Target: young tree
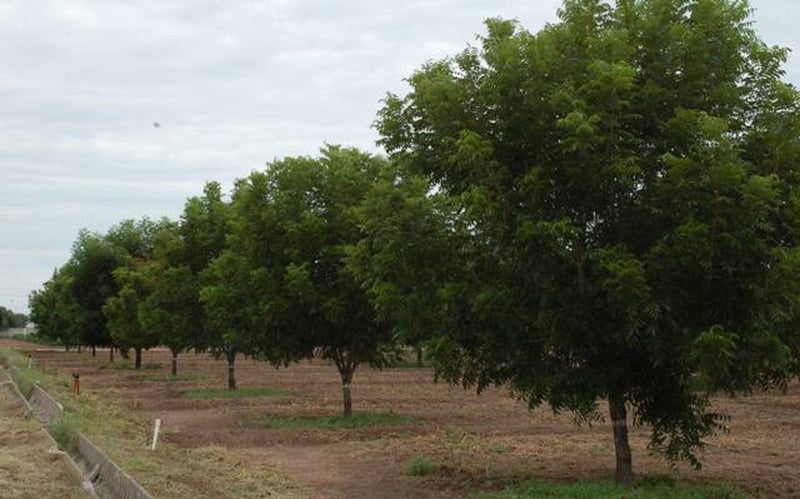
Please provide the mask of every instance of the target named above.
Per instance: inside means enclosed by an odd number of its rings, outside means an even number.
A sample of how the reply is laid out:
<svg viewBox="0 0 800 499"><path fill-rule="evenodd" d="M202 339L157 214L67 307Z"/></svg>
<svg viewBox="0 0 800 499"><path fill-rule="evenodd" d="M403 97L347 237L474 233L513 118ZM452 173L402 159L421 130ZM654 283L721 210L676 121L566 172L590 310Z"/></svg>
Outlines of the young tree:
<svg viewBox="0 0 800 499"><path fill-rule="evenodd" d="M177 357L181 352L197 345L199 339L202 335L198 332L203 328L203 312L198 293L199 289L197 277L186 263L186 251L185 244L177 229L161 231L157 236L153 257L142 270L142 278L147 291L145 299L139 304L138 315L143 328L159 338L158 343L167 346L172 354L171 375L178 376Z"/></svg>
<svg viewBox="0 0 800 499"><path fill-rule="evenodd" d="M43 284L42 289L32 292L29 298L30 319L37 324L37 334L41 337L60 342L68 351L71 346L78 345L80 340L79 331L75 331L72 327L71 319L74 313L73 309L76 305L70 291L71 285L71 279L66 266L54 271L52 278Z"/></svg>
<svg viewBox="0 0 800 499"><path fill-rule="evenodd" d="M254 173L237 184L233 199L234 213L231 236L229 268L238 268L242 273L239 286L246 285L249 295L244 324L250 324L255 352L277 365L316 352L335 363L342 381L344 417L352 415L351 384L355 370L364 362L381 367L397 352L391 327L378 320L366 295L345 264L347 248L362 237L356 210L376 181L388 171L386 161L351 149L326 146L319 159L289 158L271 164L265 173Z"/></svg>
<svg viewBox="0 0 800 499"><path fill-rule="evenodd" d="M132 348L135 352L134 361L134 369L140 369L142 362L142 351L157 345L159 338L153 331L145 328L139 320L139 313L140 303L148 296L141 270L124 267L121 267L113 273L120 290L106 300L103 310L108 322L108 327L115 344L124 349Z"/></svg>
<svg viewBox="0 0 800 499"><path fill-rule="evenodd" d="M108 326L115 344L124 349L132 348L135 352L134 369L141 369L142 351L156 346L159 342L159 333L144 327L140 319L140 304L145 301L149 293L144 275L144 271L153 255L156 237L161 231L170 230L172 223L165 219L157 222L144 218L138 221L125 220L110 229L104 238L124 256L124 264L113 271L114 280L118 287L118 292L107 299L103 307L103 312L108 320Z"/></svg>
<svg viewBox="0 0 800 499"><path fill-rule="evenodd" d="M534 35L507 21L490 20L480 46L443 61L426 64L409 79L411 90L405 97L389 95L377 121L382 143L393 157L423 173L463 208L446 225L460 245L451 255L464 271L441 279L433 306L443 311L437 358L439 375L466 385L506 384L532 407L547 402L555 410L572 410L581 418L598 418L598 400L607 399L615 444L617 481L631 482L633 471L627 432L629 410L634 423L652 426L651 449L700 465L693 452L718 425L718 416L709 410L708 393L694 390L700 377L710 391L782 386L796 367L798 303L796 291L800 133L797 91L780 81L786 50L764 45L752 29L746 0L620 0L614 5L598 0L566 0L559 21Z"/></svg>
<svg viewBox="0 0 800 499"><path fill-rule="evenodd" d="M227 362L227 383L230 390L236 390L235 363L237 354L251 351L243 331L236 326L242 313L231 300L231 296L242 298L239 307L246 307L247 294L239 295L243 282L238 282L226 273L226 258L216 262L225 251L231 215L229 204L224 201L221 186L216 181L205 184L203 196L190 198L184 208L179 231L182 243L182 255L179 259L191 275L194 297L190 308L181 311L193 315L195 330L194 346L196 350L210 351L215 357L224 356ZM234 275L242 275L233 268ZM190 293L185 287L182 292Z"/></svg>
<svg viewBox="0 0 800 499"><path fill-rule="evenodd" d="M108 242L103 236L85 230L81 230L73 246L71 258L67 265L70 282L70 292L75 306L71 310L73 315L70 319L71 327L80 332L80 344L91 346L94 357L97 346L109 346L113 355L113 343L102 308L108 298L117 294L119 288L113 277L113 272L125 263L126 256L124 251Z"/></svg>
<svg viewBox="0 0 800 499"><path fill-rule="evenodd" d="M242 258L230 251L226 251L210 263L200 276L201 285L200 296L207 320L204 344L215 356L224 355L228 368L228 388L236 391L235 364L236 356L240 353L253 353L253 335L255 326L251 315L253 302L249 271Z"/></svg>

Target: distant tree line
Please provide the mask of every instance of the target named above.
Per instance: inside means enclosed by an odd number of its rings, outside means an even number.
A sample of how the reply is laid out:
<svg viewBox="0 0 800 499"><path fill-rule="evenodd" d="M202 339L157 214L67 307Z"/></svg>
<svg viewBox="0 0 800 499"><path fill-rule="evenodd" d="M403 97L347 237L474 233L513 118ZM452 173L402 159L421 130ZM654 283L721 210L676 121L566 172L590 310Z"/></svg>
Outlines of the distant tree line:
<svg viewBox="0 0 800 499"><path fill-rule="evenodd" d="M386 366L404 345L427 346L439 377L467 386L503 385L532 408L544 403L587 422L601 418L599 401L605 400L613 429L618 481L629 482L633 476L627 424L647 424L652 430L650 449L699 465L695 452L722 425L709 403L711 393L782 387L798 373L800 296L800 98L796 89L781 81L787 50L765 45L752 30L747 2L727 0L619 0L613 5L597 0L566 0L558 21L533 34L508 21L490 20L479 44L449 58L428 63L411 75L406 96L388 95L375 123L388 159L341 147L325 146L318 157L284 158L236 182L228 199L217 182L208 183L202 195L188 199L179 221L126 220L103 234L80 232L70 258L30 300L31 313L42 334L71 346L132 348L138 368L143 350L162 344L172 350L174 375L180 351L205 351L228 359L228 386L235 390L235 359L242 353L280 367L314 355L332 361L341 376L345 416L351 413L350 384L359 365Z"/></svg>
<svg viewBox="0 0 800 499"><path fill-rule="evenodd" d="M15 328L24 327L28 321L27 315L14 312L0 305L0 331L6 330L10 328Z"/></svg>

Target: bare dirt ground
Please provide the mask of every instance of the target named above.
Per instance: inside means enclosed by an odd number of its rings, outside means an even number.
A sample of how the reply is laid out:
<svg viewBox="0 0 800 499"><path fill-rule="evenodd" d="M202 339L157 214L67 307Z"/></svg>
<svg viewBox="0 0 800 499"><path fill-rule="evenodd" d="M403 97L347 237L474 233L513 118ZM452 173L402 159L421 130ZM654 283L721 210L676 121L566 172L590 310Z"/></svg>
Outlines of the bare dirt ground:
<svg viewBox="0 0 800 499"><path fill-rule="evenodd" d="M237 380L240 388L275 388L287 392L285 396L235 399L189 400L181 395L189 389L225 387L226 363L205 355L183 354L179 357L179 374L186 379L168 382L169 352L158 349L144 353L145 370L112 368L106 351L76 353L19 343L39 362L44 361L48 373L68 378L71 372L80 371L83 390L127 404L134 411L149 418L162 418L165 441L187 449L216 446L225 449L225 455L248 464L280 469L314 498L427 498L462 497L475 490L499 488L528 478L568 480L612 477L614 461L613 444L609 422L576 427L569 415L554 415L546 409L531 410L499 389L491 389L480 395L433 381L431 369L392 368L381 371L360 367L353 381L354 412L392 412L414 418L409 425L347 429L270 429L262 422L266 416L309 416L338 415L341 410L341 386L335 368L322 361L304 362L280 370L240 357L237 361ZM793 383L786 394L774 393L715 399L715 410L731 415L730 432L711 438L702 456L704 467L699 473L682 466L679 477L691 481L727 481L768 497L799 497L800 489L800 384ZM631 428L635 472L639 474L670 474L668 463L647 453L648 428ZM407 476L403 469L410 458L421 453L439 466L435 473L421 477ZM0 346L10 346L6 340L0 340Z"/></svg>
<svg viewBox="0 0 800 499"><path fill-rule="evenodd" d="M38 421L32 418L25 417L25 406L8 382L7 375L0 369L0 496L4 498L34 499L83 497L77 482L69 473L56 448L44 433Z"/></svg>

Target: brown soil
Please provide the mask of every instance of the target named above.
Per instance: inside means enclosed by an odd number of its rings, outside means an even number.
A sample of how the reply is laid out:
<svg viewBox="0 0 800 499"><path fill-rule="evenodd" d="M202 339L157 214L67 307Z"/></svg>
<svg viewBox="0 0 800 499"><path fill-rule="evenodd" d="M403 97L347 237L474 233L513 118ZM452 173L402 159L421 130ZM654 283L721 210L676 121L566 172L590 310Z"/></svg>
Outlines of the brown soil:
<svg viewBox="0 0 800 499"><path fill-rule="evenodd" d="M187 380L167 381L170 363L169 351L158 349L144 353L145 370L111 368L107 350L92 354L34 347L32 354L37 362L44 361L47 371L68 379L70 372L80 371L83 391L125 402L135 413L163 420L163 441L185 448L220 447L240 462L282 470L308 491L310 496L322 498L461 497L475 489L500 489L506 484L530 478L560 479L609 478L613 475L614 456L610 425L606 422L576 427L570 415L555 415L543 408L532 411L500 389L490 389L480 395L434 381L430 369L358 369L352 386L355 412L393 412L414 418L412 425L367 428L281 430L267 428L261 420L268 415L320 416L341 413L341 385L335 368L322 361L304 362L280 370L240 357L237 361L237 380L240 388L276 388L287 392L286 396L236 399L190 400L180 396L188 389L225 387L226 362L205 355L183 354L179 357L179 374L189 376ZM714 400L716 410L731 415L730 433L712 437L702 456L704 467L699 473L681 466L680 478L691 481L727 481L768 497L800 497L800 384L793 383L786 394L772 393ZM669 464L647 453L648 428L631 428L635 470L639 474L670 474ZM438 465L436 473L422 477L407 476L403 471L408 459L421 453ZM8 346L7 340L0 340L0 346Z"/></svg>

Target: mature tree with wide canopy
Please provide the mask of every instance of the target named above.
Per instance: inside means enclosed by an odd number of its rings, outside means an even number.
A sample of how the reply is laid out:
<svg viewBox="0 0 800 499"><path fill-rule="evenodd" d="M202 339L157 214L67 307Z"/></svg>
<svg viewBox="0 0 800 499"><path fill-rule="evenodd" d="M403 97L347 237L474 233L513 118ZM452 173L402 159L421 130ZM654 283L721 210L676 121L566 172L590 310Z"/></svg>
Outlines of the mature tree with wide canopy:
<svg viewBox="0 0 800 499"><path fill-rule="evenodd" d="M224 201L221 186L216 181L205 184L203 196L190 198L184 207L179 230L181 245L180 265L173 270L176 274L183 273L192 279L183 283L184 288L176 292L196 295L191 303L185 302L191 308L184 308L178 313L192 315L195 331L194 346L196 350L208 350L215 356L225 356L227 363L227 382L229 390L236 390L235 361L238 353L251 353L246 331L238 326L238 320L246 306L247 294L239 294L242 283L226 271L224 261L217 262L226 248L231 216L230 205Z"/></svg>
<svg viewBox="0 0 800 499"><path fill-rule="evenodd" d="M438 302L439 287L461 271L458 258L452 257L458 242L447 224L456 214L459 206L445 195L432 194L429 181L396 167L395 173L378 180L369 191L355 213L363 233L360 241L348 247L346 265L366 291L378 314L378 320L392 324L398 340L416 348L418 366L422 364L422 348L437 336L441 322L439 309L430 305Z"/></svg>
<svg viewBox="0 0 800 499"><path fill-rule="evenodd" d="M463 272L429 279L438 290L428 302L440 312L442 336L436 351L439 375L470 385L506 384L532 407L546 402L555 410L570 410L586 420L599 417L598 401L607 399L616 451L616 478L625 483L634 477L627 431L629 420L652 427L651 449L699 465L694 452L721 423L709 407L709 392L783 386L796 370L800 256L796 245L800 220L800 116L797 90L780 81L786 50L765 45L754 32L746 0L618 0L614 5L597 0L566 0L557 22L532 35L510 21L490 20L479 45L446 60L428 63L410 77L411 92L404 96L388 95L377 122L383 143L392 158L429 177L437 189L462 205L443 228L459 243L451 254Z"/></svg>
<svg viewBox="0 0 800 499"><path fill-rule="evenodd" d="M378 319L365 293L346 265L347 249L363 237L356 210L377 180L391 173L385 160L351 149L326 145L318 159L305 157L287 158L270 164L266 172L256 172L238 182L233 197L234 212L229 250L219 261L218 275L230 282L225 295L222 287L215 288L221 303L228 302L227 312L216 315L239 319L234 328L249 330L255 353L277 365L316 353L335 363L342 381L344 417L352 414L351 382L358 366L365 363L380 367L396 355L394 334L387 322ZM238 290L238 296L228 295Z"/></svg>

